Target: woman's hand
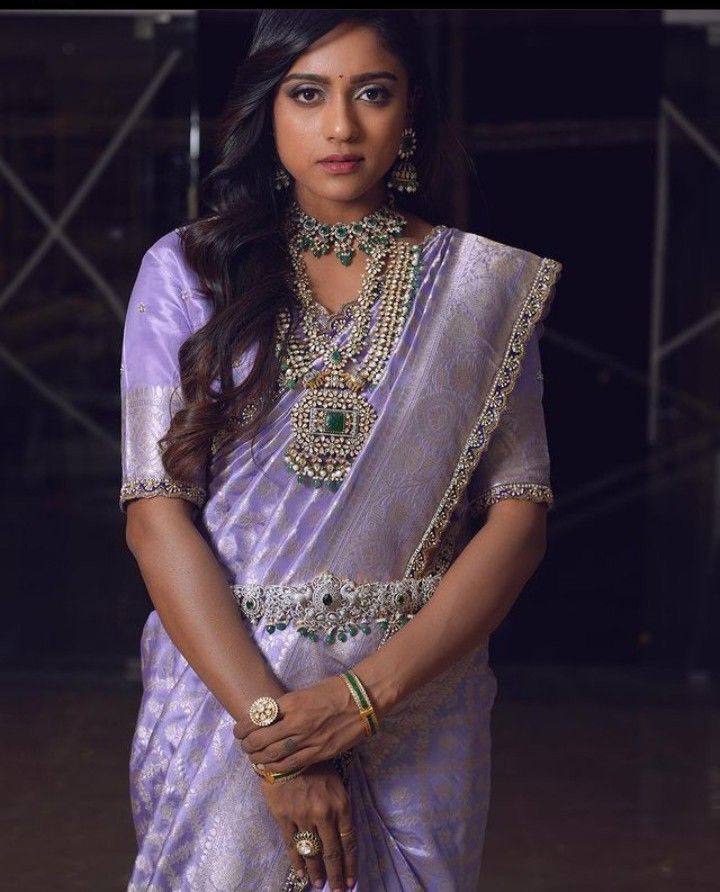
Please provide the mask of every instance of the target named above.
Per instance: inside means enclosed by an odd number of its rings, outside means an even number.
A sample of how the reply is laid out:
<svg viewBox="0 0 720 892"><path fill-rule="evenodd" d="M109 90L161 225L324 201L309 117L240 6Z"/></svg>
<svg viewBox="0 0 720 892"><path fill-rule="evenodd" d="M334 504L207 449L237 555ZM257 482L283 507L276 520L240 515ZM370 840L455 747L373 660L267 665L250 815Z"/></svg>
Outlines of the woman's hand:
<svg viewBox="0 0 720 892"><path fill-rule="evenodd" d="M323 762L310 768L288 782L271 784L258 777L269 809L281 829L291 863L297 873L307 873L313 884L322 887L327 877L332 892L353 886L357 875L357 843L352 822L349 797L340 777L332 764ZM311 830L321 837L323 850L321 855L304 857L298 853L293 836L297 830Z"/></svg>
<svg viewBox="0 0 720 892"><path fill-rule="evenodd" d="M287 771L330 759L351 748L365 736L365 724L346 684L340 676L331 676L307 688L288 692L276 698L280 708L280 718L266 728L253 725L249 717L235 723L234 734L253 763L273 772Z"/></svg>

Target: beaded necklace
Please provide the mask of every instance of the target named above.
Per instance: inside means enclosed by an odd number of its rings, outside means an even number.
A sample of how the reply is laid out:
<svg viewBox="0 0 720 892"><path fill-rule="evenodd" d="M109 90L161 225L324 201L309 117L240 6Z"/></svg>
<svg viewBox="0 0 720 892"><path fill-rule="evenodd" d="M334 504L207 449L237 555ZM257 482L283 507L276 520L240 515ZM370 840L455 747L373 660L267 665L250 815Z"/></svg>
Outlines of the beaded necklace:
<svg viewBox="0 0 720 892"><path fill-rule="evenodd" d="M344 266L350 265L358 250L371 256L378 248L387 247L401 234L407 222L403 216L394 210L391 198L389 203L355 222L347 223L325 224L303 211L296 201L292 203L288 212L288 226L290 234L290 249L295 253L310 251L316 257L321 257L334 250L335 255Z"/></svg>
<svg viewBox="0 0 720 892"><path fill-rule="evenodd" d="M393 233L367 246L368 261L357 299L348 306L350 321L346 342L340 347L334 335L317 324L316 304L303 256L304 250L296 229L289 239L290 256L294 272L294 286L301 305L301 324L305 337L290 329L290 315L283 309L278 315L279 341L288 334L286 355L281 357L281 368L285 376L284 387L295 390L301 383L306 390L290 412L294 438L285 454L286 467L303 483L337 490L364 444L377 417L376 411L362 391L372 389L380 379L391 351L401 331L412 301L420 254L420 246L399 242ZM370 332L372 308L377 303L378 309L374 330ZM320 357L326 367L316 372L308 372ZM363 360L356 361L369 338L370 342ZM290 217L290 226L297 225L297 215ZM344 367L354 361L355 368L351 371Z"/></svg>

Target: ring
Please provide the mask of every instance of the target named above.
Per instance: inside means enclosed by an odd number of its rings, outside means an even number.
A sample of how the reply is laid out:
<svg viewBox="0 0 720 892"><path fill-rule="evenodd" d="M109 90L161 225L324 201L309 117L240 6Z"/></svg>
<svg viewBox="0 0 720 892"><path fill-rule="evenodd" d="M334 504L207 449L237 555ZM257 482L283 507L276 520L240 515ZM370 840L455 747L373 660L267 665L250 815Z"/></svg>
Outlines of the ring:
<svg viewBox="0 0 720 892"><path fill-rule="evenodd" d="M312 831L306 830L294 832L293 838L298 852L302 857L312 857L322 854L323 849L320 837Z"/></svg>
<svg viewBox="0 0 720 892"><path fill-rule="evenodd" d="M347 838L355 835L355 834L354 830L350 830L345 832L339 831L339 837L342 838Z"/></svg>
<svg viewBox="0 0 720 892"><path fill-rule="evenodd" d="M279 712L279 703L273 698L268 696L264 696L256 699L251 705L249 709L249 715L252 722L258 726L267 726L271 724L278 718Z"/></svg>

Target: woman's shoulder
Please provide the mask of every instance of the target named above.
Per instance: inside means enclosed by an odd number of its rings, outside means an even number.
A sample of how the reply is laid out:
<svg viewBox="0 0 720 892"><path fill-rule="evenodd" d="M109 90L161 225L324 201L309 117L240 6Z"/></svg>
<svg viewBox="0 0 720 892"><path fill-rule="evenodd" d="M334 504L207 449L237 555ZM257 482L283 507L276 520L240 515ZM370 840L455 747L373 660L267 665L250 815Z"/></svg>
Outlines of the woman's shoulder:
<svg viewBox="0 0 720 892"><path fill-rule="evenodd" d="M189 226L179 226L165 233L153 242L146 250L144 259L151 259L162 269L165 274L174 279L183 290L193 291L198 289L198 283L196 275L189 267L186 261L182 245L182 232Z"/></svg>
<svg viewBox="0 0 720 892"><path fill-rule="evenodd" d="M477 232L452 227L448 227L457 246L475 258L482 258L485 262L502 263L512 262L515 264L537 266L541 264L557 266L561 266L558 261L541 253L537 253L526 248L499 241Z"/></svg>

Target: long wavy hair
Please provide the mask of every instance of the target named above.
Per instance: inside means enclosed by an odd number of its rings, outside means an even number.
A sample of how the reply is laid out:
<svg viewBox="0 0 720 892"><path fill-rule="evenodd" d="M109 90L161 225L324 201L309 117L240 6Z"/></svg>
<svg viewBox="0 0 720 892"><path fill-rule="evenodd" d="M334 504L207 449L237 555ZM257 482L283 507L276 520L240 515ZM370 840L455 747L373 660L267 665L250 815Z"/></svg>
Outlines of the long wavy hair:
<svg viewBox="0 0 720 892"><path fill-rule="evenodd" d="M423 55L423 35L412 15L403 11L271 9L260 12L246 59L239 67L219 123L215 152L217 163L201 184L201 200L210 211L181 230L181 243L187 266L196 273L204 297L212 302L213 312L207 323L182 344L178 356L184 407L177 411L161 444L165 471L176 480L196 481L209 473L211 454L219 453L239 437L255 438L273 404L274 386L280 372L274 344L276 314L284 307L296 324L299 305L288 284L289 259L282 226L283 214L292 196L290 188L280 195L274 186L278 160L272 132L272 108L276 89L292 65L314 42L340 24L351 19L374 27L386 47L403 63L408 74L413 124L418 137L418 150L414 159L421 186L415 196L397 200L399 205L437 222L447 222L444 201L450 192L441 174L449 172L448 154L439 143L449 135ZM234 379L233 364L254 345L256 353L248 374L237 384ZM242 412L253 403L256 410L246 419Z"/></svg>

